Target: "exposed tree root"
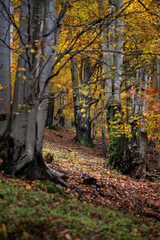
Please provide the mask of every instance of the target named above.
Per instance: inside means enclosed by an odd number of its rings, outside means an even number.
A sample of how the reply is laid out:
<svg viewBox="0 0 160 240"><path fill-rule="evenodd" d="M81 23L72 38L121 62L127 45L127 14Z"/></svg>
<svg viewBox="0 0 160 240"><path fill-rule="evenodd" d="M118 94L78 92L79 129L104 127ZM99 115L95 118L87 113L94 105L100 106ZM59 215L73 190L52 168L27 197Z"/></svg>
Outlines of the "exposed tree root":
<svg viewBox="0 0 160 240"><path fill-rule="evenodd" d="M20 171L22 170L20 169L22 169L27 165L33 161L33 159L28 155L30 154L25 154L27 153L23 154L22 156L18 161L14 167L13 172L13 174L15 174Z"/></svg>
<svg viewBox="0 0 160 240"><path fill-rule="evenodd" d="M61 173L57 171L55 171L50 168L44 164L42 171L44 176L48 178L49 180L54 182L55 184L59 184L65 187L70 188L70 186L60 177L61 175Z"/></svg>
<svg viewBox="0 0 160 240"><path fill-rule="evenodd" d="M41 155L36 156L36 159L32 160L32 162L30 158L27 158L27 155L23 155L20 160L13 167L12 171L12 175L20 178L26 180L32 180L41 179L45 178L50 180L51 181L56 184L59 184L64 187L70 188L70 186L61 178L66 178L66 176L62 173L53 169L50 168L45 164L43 159ZM3 168L0 169L3 170Z"/></svg>

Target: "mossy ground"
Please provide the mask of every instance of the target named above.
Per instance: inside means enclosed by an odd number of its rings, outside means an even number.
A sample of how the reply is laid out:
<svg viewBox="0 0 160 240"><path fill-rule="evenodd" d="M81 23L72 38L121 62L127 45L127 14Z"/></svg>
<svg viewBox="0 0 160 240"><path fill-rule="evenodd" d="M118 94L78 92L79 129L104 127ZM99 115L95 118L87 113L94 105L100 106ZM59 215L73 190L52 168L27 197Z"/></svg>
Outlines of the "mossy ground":
<svg viewBox="0 0 160 240"><path fill-rule="evenodd" d="M8 178L4 175L0 175L0 239L5 240L37 240L44 239L48 240L52 239L65 240L79 239L88 240L105 240L109 239L122 240L124 239L129 240L131 239L136 240L146 239L157 240L160 236L159 232L160 228L160 224L158 221L151 219L145 219L134 216L130 214L126 215L117 211L112 211L104 208L81 202L74 198L69 197L50 183L42 181L29 182Z"/></svg>

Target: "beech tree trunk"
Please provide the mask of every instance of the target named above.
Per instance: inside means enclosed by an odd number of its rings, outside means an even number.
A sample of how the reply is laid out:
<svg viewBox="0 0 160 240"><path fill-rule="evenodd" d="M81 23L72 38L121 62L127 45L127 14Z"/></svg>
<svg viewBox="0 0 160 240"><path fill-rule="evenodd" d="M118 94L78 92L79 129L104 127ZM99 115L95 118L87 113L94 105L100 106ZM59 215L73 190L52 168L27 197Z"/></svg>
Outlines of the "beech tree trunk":
<svg viewBox="0 0 160 240"><path fill-rule="evenodd" d="M10 79L10 52L9 48L10 44L10 30L9 15L8 15L10 7L10 1L8 0L2 0L4 1L0 1L0 142L5 135L6 131L8 127L10 114L10 104L11 98Z"/></svg>
<svg viewBox="0 0 160 240"><path fill-rule="evenodd" d="M81 143L81 144L89 147L93 147L92 139L91 138L91 122L90 111L90 107L88 104L88 94L89 96L88 87L86 90L85 87L90 77L90 64L89 59L82 59L81 62L81 66L80 73L78 73L78 68L77 63L75 57L72 61L72 79L74 91L74 100L73 98L74 104L74 112L75 120L76 134L75 141Z"/></svg>
<svg viewBox="0 0 160 240"><path fill-rule="evenodd" d="M108 28L108 30L104 27L102 34L102 45L103 59L104 63L103 65L104 73L106 80L106 96L107 118L109 138L109 155L110 163L112 166L121 170L124 168L123 160L124 158L126 142L125 141L125 137L123 134L119 134L117 125L121 124L122 119L120 116L122 115L121 106L121 98L120 100L122 78L123 58L123 53L119 53L123 51L123 35L124 25L123 16L121 16L121 12L123 9L123 0L118 0L114 1L109 1L109 10L111 14L111 20L110 18L111 23ZM101 0L100 5L101 9L104 10L104 4L103 0ZM116 15L119 14L118 18Z"/></svg>
<svg viewBox="0 0 160 240"><path fill-rule="evenodd" d="M65 185L65 183L57 176L52 173L48 167L44 164L42 156L42 149L44 130L47 113L47 97L49 94L49 78L52 72L52 68L57 52L56 48L63 18L66 10L66 4L64 0L59 16L57 16L56 5L53 1L47 0L36 0L32 1L24 0L21 3L21 9L19 34L20 40L20 48L24 50L19 54L13 102L12 114L11 121L6 139L1 145L0 150L1 150L0 155L3 160L3 168L5 172L26 179L31 179L31 180L39 178L43 175L45 175L51 178L56 182L59 182Z"/></svg>
<svg viewBox="0 0 160 240"><path fill-rule="evenodd" d="M50 97L48 101L47 116L46 127L48 127L50 129L54 128L53 127L53 122L54 108L54 94L50 94L51 98Z"/></svg>
<svg viewBox="0 0 160 240"><path fill-rule="evenodd" d="M137 86L136 93L132 98L133 115L141 118L140 123L139 121L138 125L136 119L132 124L132 135L133 135L131 143L131 149L132 157L131 155L132 162L130 167L135 176L139 178L145 178L146 174L146 170L147 164L146 165L147 149L148 144L147 131L145 121L143 115L143 111L148 109L147 108L147 104L143 96L145 91L147 90L147 86L149 79L146 67L142 67L136 70L136 78Z"/></svg>

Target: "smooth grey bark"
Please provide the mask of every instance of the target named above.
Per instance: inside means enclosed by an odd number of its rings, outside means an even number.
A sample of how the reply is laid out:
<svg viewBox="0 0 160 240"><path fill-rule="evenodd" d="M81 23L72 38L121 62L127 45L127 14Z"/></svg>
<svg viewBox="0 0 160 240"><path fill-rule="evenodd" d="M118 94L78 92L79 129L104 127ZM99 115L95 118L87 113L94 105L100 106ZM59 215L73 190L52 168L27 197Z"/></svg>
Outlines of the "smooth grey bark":
<svg viewBox="0 0 160 240"><path fill-rule="evenodd" d="M103 62L104 62L103 66L104 74L106 81L106 100L109 101L114 97L112 95L113 91L113 77L112 79L113 73L112 68L114 65L114 60L113 53L109 53L108 50L111 51L115 50L114 49L113 43L115 42L115 22L113 21L112 20L109 26L110 27L106 27L107 23L105 25L105 22L102 31L102 42L101 47L102 45L102 50ZM103 11L104 11L104 0L100 0L100 10ZM109 9L110 13L111 13L115 11L115 7L113 5L109 4Z"/></svg>
<svg viewBox="0 0 160 240"><path fill-rule="evenodd" d="M78 68L76 60L76 58L75 57L72 61L72 70L71 68L72 75L72 79L74 91L74 95L73 99L74 105L74 112L75 120L76 134L75 141L81 143L81 144L86 146L93 147L93 145L91 137L91 126L90 107L88 101L89 90L84 90L83 88L88 84L90 77L91 74L90 69L90 63L89 59L82 59L81 62L81 68L79 72L78 73Z"/></svg>
<svg viewBox="0 0 160 240"><path fill-rule="evenodd" d="M52 72L52 67L54 63L57 52L56 48L58 43L58 40L62 22L66 9L64 0L59 16L57 16L56 5L53 1L47 0L36 0L32 1L24 0L21 3L21 10L19 34L20 40L20 47L22 50L19 55L14 93L12 116L10 127L6 141L7 142L6 146L0 154L3 156L3 163L5 172L18 176L25 179L33 179L40 178L43 174L51 178L56 182L66 185L63 181L44 164L42 157L42 151L44 130L47 112L47 98L49 94L49 85L50 83L49 78ZM11 150L7 151L7 146Z"/></svg>
<svg viewBox="0 0 160 240"><path fill-rule="evenodd" d="M126 145L125 140L125 136L122 134L120 137L117 129L117 125L122 123L120 119L117 114L121 114L121 99L120 99L122 79L123 61L123 54L121 53L123 50L123 40L124 22L123 17L121 13L123 9L123 0L117 0L115 1L109 1L109 9L111 18L110 21L111 23L107 30L104 26L102 34L102 46L103 60L104 62L103 67L104 71L104 75L106 79L106 100L107 114L107 118L109 137L109 154L110 162L113 166L122 170L124 168L123 163L123 157L125 153L125 147ZM100 1L100 6L103 11L104 8L104 4L103 0ZM109 50L109 52L106 51Z"/></svg>
<svg viewBox="0 0 160 240"><path fill-rule="evenodd" d="M32 56L29 48L19 54L17 69L16 75L16 79L14 89L12 120L10 128L11 128L10 136L13 140L14 144L14 148L12 153L13 157L12 158L13 160L12 164L15 165L17 161L21 162L21 158L23 159L26 153L28 156L28 162L30 157L32 159L33 151L27 147L26 149L27 130L27 126L34 126L29 122L34 119L33 113L30 106L30 101L32 101L33 95L34 84L32 80L33 80L33 74L30 68L31 63L30 59ZM19 30L20 34L20 46L18 47L25 49L25 46L31 44L30 40L30 36L31 32L28 32L28 26L32 25L32 18L31 14L33 14L30 10L34 8L32 3L31 7L29 11L28 4L28 0L22 1L21 5L20 28ZM31 140L31 145L33 144L35 137L32 137ZM33 136L34 136L34 129L32 129ZM22 68L25 71L21 71Z"/></svg>
<svg viewBox="0 0 160 240"><path fill-rule="evenodd" d="M131 167L132 171L136 177L143 178L146 176L146 172L147 164L146 162L147 154L148 143L147 132L145 121L143 115L144 110L146 110L147 112L148 105L144 97L143 98L144 93L147 89L148 81L149 83L149 78L148 73L146 67L142 67L136 70L136 84L137 86L136 93L132 98L132 102L133 116L137 117L141 117L140 123L137 126L137 122L132 123L132 134L133 136L131 140L131 149L132 157L131 155L132 160Z"/></svg>
<svg viewBox="0 0 160 240"><path fill-rule="evenodd" d="M9 50L10 42L10 28L9 15L8 15L10 7L10 1L8 0L2 0L4 1L0 1L0 140L2 136L3 137L7 129L9 123L10 109L11 94L10 81L10 48Z"/></svg>

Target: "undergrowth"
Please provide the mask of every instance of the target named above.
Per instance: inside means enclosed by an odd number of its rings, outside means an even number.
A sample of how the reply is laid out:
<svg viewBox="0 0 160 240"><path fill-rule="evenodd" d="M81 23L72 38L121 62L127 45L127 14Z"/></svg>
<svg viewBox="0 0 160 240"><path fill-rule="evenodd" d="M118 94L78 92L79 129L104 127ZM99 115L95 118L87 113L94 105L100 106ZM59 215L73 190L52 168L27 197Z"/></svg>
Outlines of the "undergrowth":
<svg viewBox="0 0 160 240"><path fill-rule="evenodd" d="M0 175L0 239L5 240L37 240L44 239L49 240L53 239L64 240L81 240L79 239L88 240L131 240L143 240L148 239L155 240L159 238L160 223L158 221L151 219L137 217L131 214L125 215L120 212L107 209L78 201L76 198L71 198L62 192L63 191L55 186L51 183L43 181L28 182L5 177L4 175Z"/></svg>

